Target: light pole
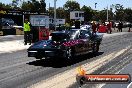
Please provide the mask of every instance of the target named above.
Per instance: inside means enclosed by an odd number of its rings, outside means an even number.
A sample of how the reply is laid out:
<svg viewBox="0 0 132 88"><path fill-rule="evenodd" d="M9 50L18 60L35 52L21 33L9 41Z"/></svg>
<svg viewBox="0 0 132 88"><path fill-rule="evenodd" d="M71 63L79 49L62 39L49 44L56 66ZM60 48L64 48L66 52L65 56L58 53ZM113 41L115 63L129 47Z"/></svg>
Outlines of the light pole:
<svg viewBox="0 0 132 88"><path fill-rule="evenodd" d="M96 10L97 3L95 3L95 8Z"/></svg>
<svg viewBox="0 0 132 88"><path fill-rule="evenodd" d="M58 0L54 0L54 19L55 31L56 29L56 1Z"/></svg>
<svg viewBox="0 0 132 88"><path fill-rule="evenodd" d="M94 3L95 7L95 11L94 9L95 13L97 12L96 5L97 7L97 3ZM97 18L95 14L93 19L96 20L97 20Z"/></svg>

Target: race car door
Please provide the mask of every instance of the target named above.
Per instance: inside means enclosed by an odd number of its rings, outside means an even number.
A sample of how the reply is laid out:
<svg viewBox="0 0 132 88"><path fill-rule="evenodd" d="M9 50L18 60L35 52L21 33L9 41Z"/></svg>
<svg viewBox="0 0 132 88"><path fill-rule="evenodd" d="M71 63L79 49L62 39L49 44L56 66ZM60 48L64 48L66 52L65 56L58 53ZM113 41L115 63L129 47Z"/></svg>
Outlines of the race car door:
<svg viewBox="0 0 132 88"><path fill-rule="evenodd" d="M76 41L75 50L76 54L79 54L83 52L84 50L84 42L81 38L80 40L80 33L78 32L75 37L74 40Z"/></svg>
<svg viewBox="0 0 132 88"><path fill-rule="evenodd" d="M81 30L80 33L80 38L83 42L83 51L85 52L91 49L91 45L90 36L87 30Z"/></svg>

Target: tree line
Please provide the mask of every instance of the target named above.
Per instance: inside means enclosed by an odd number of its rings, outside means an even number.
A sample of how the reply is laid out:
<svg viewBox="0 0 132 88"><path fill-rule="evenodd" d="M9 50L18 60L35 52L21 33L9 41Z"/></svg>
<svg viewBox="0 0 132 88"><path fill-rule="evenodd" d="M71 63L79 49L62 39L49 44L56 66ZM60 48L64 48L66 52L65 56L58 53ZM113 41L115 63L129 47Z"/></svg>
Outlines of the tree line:
<svg viewBox="0 0 132 88"><path fill-rule="evenodd" d="M107 14L107 8L105 8L102 10L96 10L92 8L89 6L83 5L85 6L80 7L80 4L76 1L69 1L69 0L62 6L64 7L59 7L56 9L57 13L57 18L67 19L66 20L68 23L70 20L70 11L75 11L80 10L78 11L82 11L86 12L84 14L85 19L83 20L88 21L94 21L92 20L99 21L106 21L107 17L106 18ZM48 13L50 17L53 17L54 15L54 7L49 7L46 11L46 5L45 0L30 0L26 1L22 0L24 1L18 0L13 0L12 3L8 4L6 4L0 3L0 7L8 9L16 9L25 10L34 11L38 11L42 13ZM108 11L109 15L108 13L109 20L118 21L125 21L132 22L132 9L130 8L124 8L124 6L120 4L116 4L114 5L110 5L110 9Z"/></svg>

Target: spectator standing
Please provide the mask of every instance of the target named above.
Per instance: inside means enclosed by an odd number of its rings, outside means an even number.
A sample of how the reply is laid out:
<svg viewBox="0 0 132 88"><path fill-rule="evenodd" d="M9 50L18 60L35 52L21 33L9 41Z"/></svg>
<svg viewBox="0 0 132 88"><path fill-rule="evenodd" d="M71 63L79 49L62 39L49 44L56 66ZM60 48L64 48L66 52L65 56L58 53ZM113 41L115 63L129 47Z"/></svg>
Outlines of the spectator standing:
<svg viewBox="0 0 132 88"><path fill-rule="evenodd" d="M31 29L30 25L31 26L29 21L28 23L28 19L25 19L24 26L24 40L25 44L23 45L27 45L28 40L29 41L29 45L31 45Z"/></svg>
<svg viewBox="0 0 132 88"><path fill-rule="evenodd" d="M129 29L128 32L132 32L131 31L132 24L131 23L128 25Z"/></svg>
<svg viewBox="0 0 132 88"><path fill-rule="evenodd" d="M107 25L108 32L111 34L112 30L112 25L110 21L109 22Z"/></svg>
<svg viewBox="0 0 132 88"><path fill-rule="evenodd" d="M96 33L97 26L94 21L92 24L92 34Z"/></svg>
<svg viewBox="0 0 132 88"><path fill-rule="evenodd" d="M98 21L97 28L97 32L99 29L100 23Z"/></svg>

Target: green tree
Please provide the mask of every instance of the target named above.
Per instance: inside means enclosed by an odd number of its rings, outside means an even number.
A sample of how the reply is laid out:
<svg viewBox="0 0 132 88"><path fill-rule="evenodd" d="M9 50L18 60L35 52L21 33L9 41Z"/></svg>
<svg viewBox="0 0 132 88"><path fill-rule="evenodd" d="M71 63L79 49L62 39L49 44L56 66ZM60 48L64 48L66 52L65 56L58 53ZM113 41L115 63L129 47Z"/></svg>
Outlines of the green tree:
<svg viewBox="0 0 132 88"><path fill-rule="evenodd" d="M23 2L21 8L24 10L37 11L38 11L42 13L46 12L46 4L44 0L40 0L40 2L36 0L31 0L27 2Z"/></svg>
<svg viewBox="0 0 132 88"><path fill-rule="evenodd" d="M107 9L106 9L99 11L99 16L98 16L101 21L106 21L107 19Z"/></svg>
<svg viewBox="0 0 132 88"><path fill-rule="evenodd" d="M119 4L116 4L115 7L115 13L116 15L115 16L116 20L120 20L123 21L124 19L124 9L123 5Z"/></svg>
<svg viewBox="0 0 132 88"><path fill-rule="evenodd" d="M99 14L98 19L104 21L108 20L107 19L107 9L106 9L99 11ZM108 18L109 20L113 20L114 19L114 15L111 9L109 10L108 11Z"/></svg>
<svg viewBox="0 0 132 88"><path fill-rule="evenodd" d="M17 8L18 4L18 0L12 0L12 4L13 8Z"/></svg>
<svg viewBox="0 0 132 88"><path fill-rule="evenodd" d="M80 10L80 4L78 2L74 1L70 1L68 0L63 6L63 7L65 10L65 18L66 22L70 23L70 13L71 11L75 11Z"/></svg>
<svg viewBox="0 0 132 88"><path fill-rule="evenodd" d="M40 0L40 6L41 4L40 11L41 12L45 13L46 11L46 5L45 0Z"/></svg>
<svg viewBox="0 0 132 88"><path fill-rule="evenodd" d="M39 2L40 1L32 0L31 0L31 10L34 11L40 11L41 6Z"/></svg>
<svg viewBox="0 0 132 88"><path fill-rule="evenodd" d="M30 11L32 7L32 5L30 1L26 2L23 2L21 8L21 9L25 10L29 10Z"/></svg>
<svg viewBox="0 0 132 88"><path fill-rule="evenodd" d="M63 5L65 6L63 6L65 10L71 11L80 10L80 4L78 2L74 1L68 1Z"/></svg>
<svg viewBox="0 0 132 88"><path fill-rule="evenodd" d="M81 9L83 12L84 10L84 20L88 22L88 21L92 20L94 12L93 14L93 11L91 7L88 7L84 5Z"/></svg>
<svg viewBox="0 0 132 88"><path fill-rule="evenodd" d="M65 17L65 12L64 8L60 7L56 9L57 14L57 18L64 19Z"/></svg>
<svg viewBox="0 0 132 88"><path fill-rule="evenodd" d="M60 7L59 6L56 10L56 12L57 16L56 14L57 18L64 19L65 17L65 13L66 15L64 8ZM49 16L53 18L54 16L54 7L50 7L49 10Z"/></svg>
<svg viewBox="0 0 132 88"><path fill-rule="evenodd" d="M12 5L2 3L0 1L0 8L9 9L13 8L10 6Z"/></svg>
<svg viewBox="0 0 132 88"><path fill-rule="evenodd" d="M50 7L48 12L50 17L53 18L54 16L54 8L52 7Z"/></svg>
<svg viewBox="0 0 132 88"><path fill-rule="evenodd" d="M92 13L92 20L95 21L99 21L100 19L100 12L97 10L93 10Z"/></svg>
<svg viewBox="0 0 132 88"><path fill-rule="evenodd" d="M127 8L125 9L124 10L124 17L125 21L132 22L132 9L131 8Z"/></svg>
<svg viewBox="0 0 132 88"><path fill-rule="evenodd" d="M69 10L65 10L65 18L66 22L70 23L70 11Z"/></svg>
<svg viewBox="0 0 132 88"><path fill-rule="evenodd" d="M114 9L113 5L110 6L109 15L109 20L114 20L114 16L113 7Z"/></svg>

